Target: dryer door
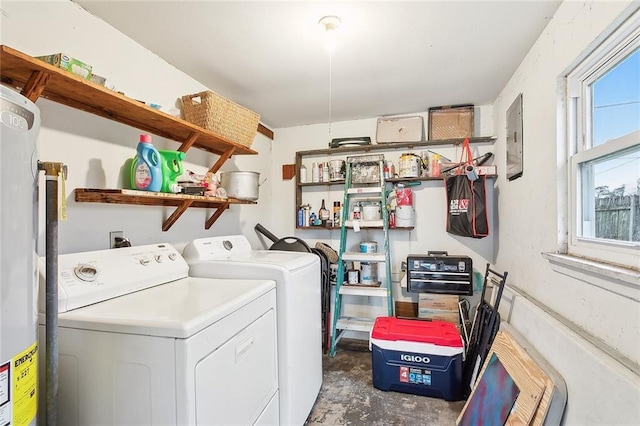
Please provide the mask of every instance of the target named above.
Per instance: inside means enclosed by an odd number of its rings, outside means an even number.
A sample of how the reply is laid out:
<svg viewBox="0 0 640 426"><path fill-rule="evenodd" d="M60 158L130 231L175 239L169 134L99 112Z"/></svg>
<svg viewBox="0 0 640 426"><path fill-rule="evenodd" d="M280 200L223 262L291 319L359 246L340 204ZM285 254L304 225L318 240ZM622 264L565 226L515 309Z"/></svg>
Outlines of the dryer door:
<svg viewBox="0 0 640 426"><path fill-rule="evenodd" d="M244 306L186 341L187 362L186 369L186 394L190 411L187 423L204 425L213 424L235 425L240 424L254 424L276 394L278 388L277 371L275 291L273 290L265 295ZM195 395L190 394L193 388Z"/></svg>

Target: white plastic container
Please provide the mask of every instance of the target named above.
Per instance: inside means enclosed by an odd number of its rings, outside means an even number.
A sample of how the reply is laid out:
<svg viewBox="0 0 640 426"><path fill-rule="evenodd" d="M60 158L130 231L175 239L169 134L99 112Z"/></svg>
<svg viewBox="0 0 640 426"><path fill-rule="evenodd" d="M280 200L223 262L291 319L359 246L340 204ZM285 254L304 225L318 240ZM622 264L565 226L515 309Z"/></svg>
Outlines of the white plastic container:
<svg viewBox="0 0 640 426"><path fill-rule="evenodd" d="M410 227L414 226L415 211L412 206L398 205L395 210L396 218L396 227Z"/></svg>
<svg viewBox="0 0 640 426"><path fill-rule="evenodd" d="M378 202L362 202L362 214L363 220L369 221L370 220L380 220L381 216L380 203Z"/></svg>

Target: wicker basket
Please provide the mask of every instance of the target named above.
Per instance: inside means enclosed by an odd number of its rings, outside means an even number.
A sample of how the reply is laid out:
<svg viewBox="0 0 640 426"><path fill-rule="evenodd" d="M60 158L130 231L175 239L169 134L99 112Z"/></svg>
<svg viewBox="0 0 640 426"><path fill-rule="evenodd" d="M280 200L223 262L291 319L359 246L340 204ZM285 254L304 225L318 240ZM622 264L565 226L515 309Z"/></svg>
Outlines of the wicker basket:
<svg viewBox="0 0 640 426"><path fill-rule="evenodd" d="M251 148L259 123L260 115L231 101L224 97L211 91L205 91L195 94L182 96L183 111L186 120L201 127L211 131L230 141Z"/></svg>

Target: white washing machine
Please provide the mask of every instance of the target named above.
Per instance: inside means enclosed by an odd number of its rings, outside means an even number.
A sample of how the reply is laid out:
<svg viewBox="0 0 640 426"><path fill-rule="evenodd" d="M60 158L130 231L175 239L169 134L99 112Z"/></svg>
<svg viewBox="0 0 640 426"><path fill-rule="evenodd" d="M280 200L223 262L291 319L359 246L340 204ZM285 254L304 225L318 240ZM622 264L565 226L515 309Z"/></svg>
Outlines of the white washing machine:
<svg viewBox="0 0 640 426"><path fill-rule="evenodd" d="M58 425L184 425L279 424L275 284L272 280L241 280L188 278L188 265L176 250L168 244L153 245L64 255L59 255L59 327L58 332L59 360ZM44 343L44 315L41 314L40 338ZM42 309L45 297L40 295Z"/></svg>
<svg viewBox="0 0 640 426"><path fill-rule="evenodd" d="M242 235L226 236L197 239L188 244L182 254L190 266L189 275L199 277L249 279L271 279L276 281L276 287L278 318L278 349L280 420L282 425L303 425L318 395L322 382L322 352L320 263L317 255L309 253L260 250L252 250L248 240Z"/></svg>

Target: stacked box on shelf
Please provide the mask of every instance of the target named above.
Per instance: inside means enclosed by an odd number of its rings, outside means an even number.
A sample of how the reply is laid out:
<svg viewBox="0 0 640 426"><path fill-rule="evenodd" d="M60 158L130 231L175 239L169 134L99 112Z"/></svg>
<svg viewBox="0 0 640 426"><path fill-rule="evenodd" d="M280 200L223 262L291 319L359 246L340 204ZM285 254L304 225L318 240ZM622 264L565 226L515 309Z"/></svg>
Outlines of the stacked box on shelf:
<svg viewBox="0 0 640 426"><path fill-rule="evenodd" d="M455 295L446 295L427 293L420 293L418 301L418 318L449 322L455 324L457 328L460 323L460 318L458 306L459 296Z"/></svg>

